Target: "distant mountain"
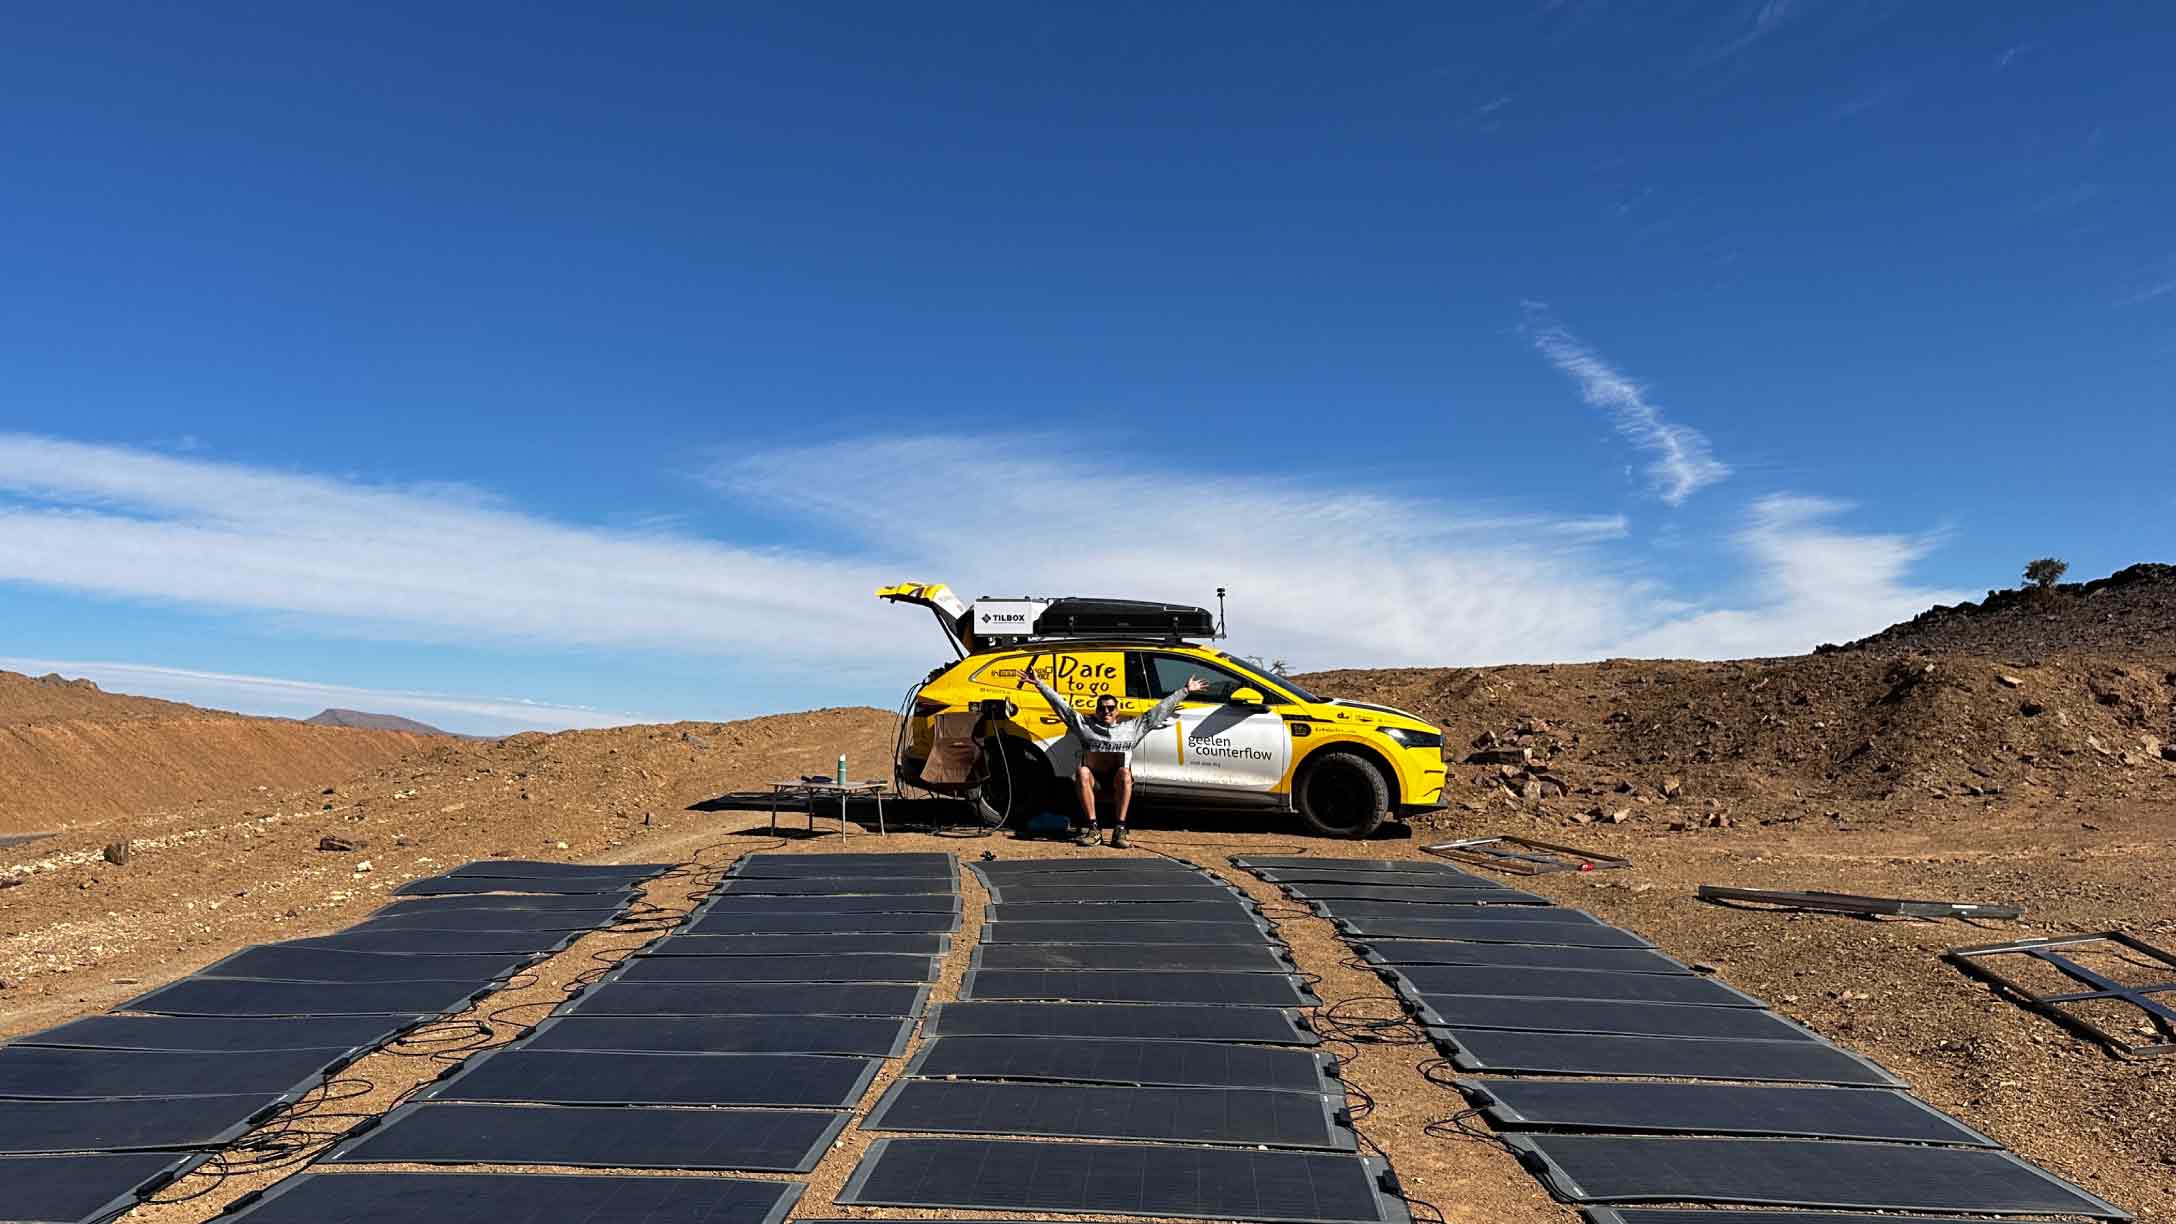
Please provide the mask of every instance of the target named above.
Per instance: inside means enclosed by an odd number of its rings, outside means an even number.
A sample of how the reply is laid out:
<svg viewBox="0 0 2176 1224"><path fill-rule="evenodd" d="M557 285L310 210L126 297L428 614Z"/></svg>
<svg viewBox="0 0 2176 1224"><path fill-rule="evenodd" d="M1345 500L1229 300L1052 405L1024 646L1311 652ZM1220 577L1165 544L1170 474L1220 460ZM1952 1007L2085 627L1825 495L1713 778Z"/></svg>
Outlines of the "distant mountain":
<svg viewBox="0 0 2176 1224"><path fill-rule="evenodd" d="M415 734L467 738L418 721L395 715L366 712L341 708L328 708L303 721L315 725L345 727L368 730L401 731Z"/></svg>

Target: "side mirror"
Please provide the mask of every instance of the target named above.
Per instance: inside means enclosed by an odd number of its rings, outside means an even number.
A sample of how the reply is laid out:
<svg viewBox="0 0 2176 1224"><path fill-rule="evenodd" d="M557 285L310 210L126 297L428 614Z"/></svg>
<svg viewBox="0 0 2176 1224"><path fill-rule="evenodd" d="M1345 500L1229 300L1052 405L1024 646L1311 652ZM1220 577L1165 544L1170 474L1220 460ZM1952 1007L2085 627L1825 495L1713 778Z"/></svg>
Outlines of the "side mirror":
<svg viewBox="0 0 2176 1224"><path fill-rule="evenodd" d="M1252 687L1239 687L1230 692L1229 701L1234 704L1254 706L1262 706L1267 704L1264 694L1259 690Z"/></svg>

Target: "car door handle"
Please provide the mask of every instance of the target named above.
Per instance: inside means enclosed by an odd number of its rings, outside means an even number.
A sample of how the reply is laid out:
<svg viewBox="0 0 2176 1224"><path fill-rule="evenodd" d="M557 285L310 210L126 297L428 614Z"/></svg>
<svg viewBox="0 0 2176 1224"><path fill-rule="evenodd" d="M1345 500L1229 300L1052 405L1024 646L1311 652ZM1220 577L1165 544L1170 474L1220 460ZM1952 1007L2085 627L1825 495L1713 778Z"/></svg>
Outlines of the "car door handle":
<svg viewBox="0 0 2176 1224"><path fill-rule="evenodd" d="M1054 716L1046 715L1040 717L1040 721L1046 725L1063 725L1063 720Z"/></svg>

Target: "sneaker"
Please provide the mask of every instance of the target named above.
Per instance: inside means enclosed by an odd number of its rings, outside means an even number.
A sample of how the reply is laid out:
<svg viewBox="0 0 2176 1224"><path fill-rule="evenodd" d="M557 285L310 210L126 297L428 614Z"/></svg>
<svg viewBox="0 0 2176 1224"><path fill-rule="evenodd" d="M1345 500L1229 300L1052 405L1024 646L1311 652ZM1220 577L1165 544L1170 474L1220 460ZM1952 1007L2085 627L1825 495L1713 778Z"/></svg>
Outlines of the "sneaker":
<svg viewBox="0 0 2176 1224"><path fill-rule="evenodd" d="M1116 827L1111 837L1110 846L1114 848L1128 848L1130 844L1126 827L1121 825Z"/></svg>
<svg viewBox="0 0 2176 1224"><path fill-rule="evenodd" d="M1101 844L1101 837L1096 825L1083 826L1073 839L1075 845L1082 846L1096 846Z"/></svg>

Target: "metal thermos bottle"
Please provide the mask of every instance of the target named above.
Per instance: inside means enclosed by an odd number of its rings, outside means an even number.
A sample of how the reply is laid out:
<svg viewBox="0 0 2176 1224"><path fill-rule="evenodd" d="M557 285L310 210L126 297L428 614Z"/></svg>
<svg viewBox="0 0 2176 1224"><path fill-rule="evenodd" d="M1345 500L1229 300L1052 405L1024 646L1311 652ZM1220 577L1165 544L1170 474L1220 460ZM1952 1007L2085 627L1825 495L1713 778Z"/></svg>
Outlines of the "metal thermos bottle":
<svg viewBox="0 0 2176 1224"><path fill-rule="evenodd" d="M847 780L847 756L842 752L837 758L836 777L836 783L843 787Z"/></svg>

